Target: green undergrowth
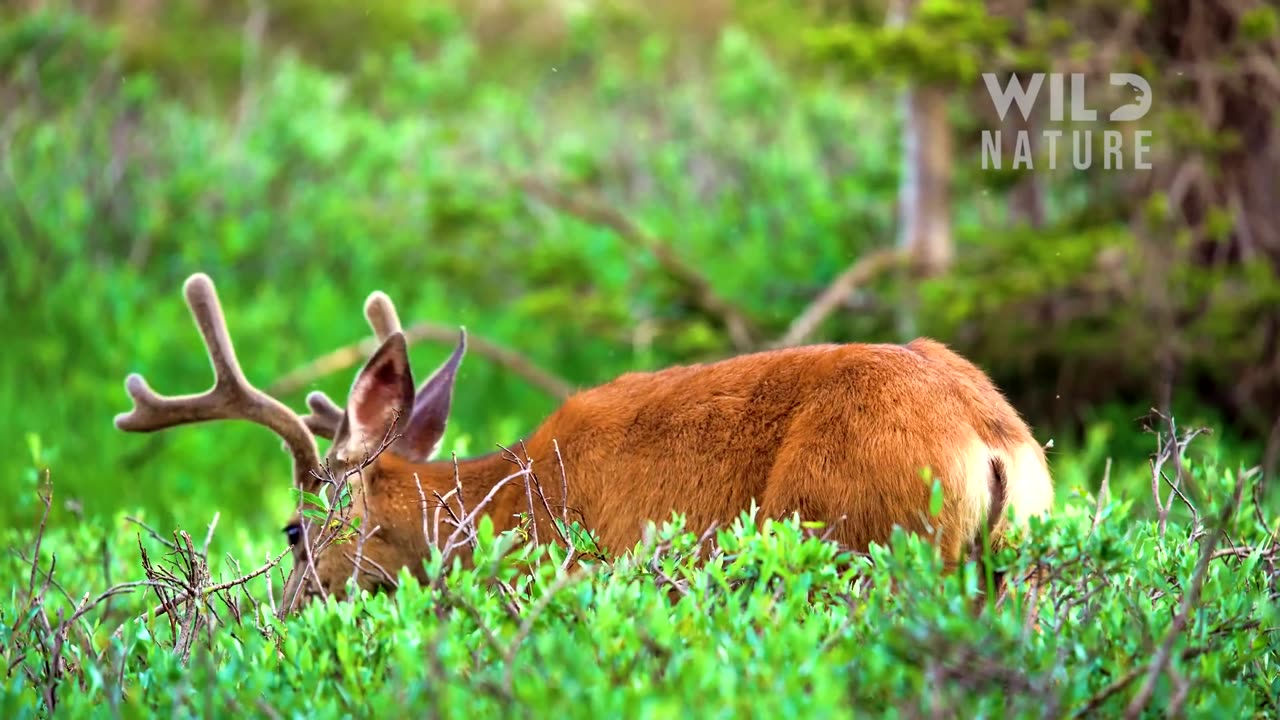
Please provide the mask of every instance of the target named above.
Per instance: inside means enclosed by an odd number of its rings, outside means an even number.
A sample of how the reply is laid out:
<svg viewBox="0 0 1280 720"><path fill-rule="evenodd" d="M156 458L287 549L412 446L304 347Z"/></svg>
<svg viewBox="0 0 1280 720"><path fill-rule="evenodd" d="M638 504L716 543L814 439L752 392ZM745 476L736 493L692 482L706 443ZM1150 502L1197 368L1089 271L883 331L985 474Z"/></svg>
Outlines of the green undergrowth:
<svg viewBox="0 0 1280 720"><path fill-rule="evenodd" d="M1063 485L1061 509L991 558L1015 590L975 615L986 581L973 563L948 576L920 537L900 533L865 556L846 553L797 521L753 523L748 514L710 534L686 527L675 516L630 553L611 561L581 560L577 570L562 571L562 549L512 549L515 534L495 537L488 522L478 527L473 569L435 557L426 564L432 581L421 585L404 573L399 592L313 606L281 623L270 612L280 591L279 567L156 619L143 614L160 602L152 588L138 588L101 600L111 585L171 575L190 583L202 565L190 558L212 536L208 586L245 576L284 547L220 527L171 536L184 552L166 549L157 534L129 521L48 529L35 549L34 528L5 529L0 649L7 672L0 690L0 714L7 718L47 717L51 699L62 717L208 716L213 713L268 717L678 717L1118 717L1133 703L1136 717L1274 717L1277 713L1275 520L1256 501L1259 474L1225 465L1190 461L1180 476L1169 446L1160 497L1124 492L1101 497ZM1034 594L1022 580L1037 562L1045 577ZM701 566L693 558L705 542L711 555ZM22 559L39 552L39 572ZM68 623L73 607L88 610Z"/></svg>

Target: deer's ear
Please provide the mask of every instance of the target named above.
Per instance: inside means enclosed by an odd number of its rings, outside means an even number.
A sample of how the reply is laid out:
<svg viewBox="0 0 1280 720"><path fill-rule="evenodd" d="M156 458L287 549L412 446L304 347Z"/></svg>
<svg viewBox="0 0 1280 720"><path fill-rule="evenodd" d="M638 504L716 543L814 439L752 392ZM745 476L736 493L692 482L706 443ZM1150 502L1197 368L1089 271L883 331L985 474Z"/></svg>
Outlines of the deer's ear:
<svg viewBox="0 0 1280 720"><path fill-rule="evenodd" d="M414 400L412 412L399 440L398 453L415 462L426 462L434 457L438 451L446 429L457 372L466 349L466 330L460 330L459 340L450 357L419 389Z"/></svg>
<svg viewBox="0 0 1280 720"><path fill-rule="evenodd" d="M334 441L344 459L357 462L376 450L391 433L406 424L413 405L414 393L405 337L398 331L389 335L356 376L349 394L344 419Z"/></svg>

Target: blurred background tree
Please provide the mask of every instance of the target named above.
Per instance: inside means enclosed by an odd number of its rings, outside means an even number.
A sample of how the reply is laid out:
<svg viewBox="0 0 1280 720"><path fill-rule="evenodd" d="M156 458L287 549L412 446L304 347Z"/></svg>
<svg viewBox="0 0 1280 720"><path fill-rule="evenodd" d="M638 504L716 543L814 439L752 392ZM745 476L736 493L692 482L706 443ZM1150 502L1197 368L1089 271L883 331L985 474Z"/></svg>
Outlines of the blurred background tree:
<svg viewBox="0 0 1280 720"><path fill-rule="evenodd" d="M110 418L128 407L121 380L139 370L163 393L203 390L212 378L179 292L186 274L204 270L216 280L247 374L297 409L312 388L344 398L360 354L333 364L312 361L367 338L360 305L372 289L386 290L424 337L411 352L420 377L444 360L450 331L462 324L478 339L463 366L447 445L460 453L485 451L526 433L570 390L629 371L806 341L902 341L921 333L945 340L989 370L1054 450L1061 486L1095 483L1108 456L1125 482L1141 484L1149 445L1136 419L1151 406L1219 429L1209 451L1252 452L1274 470L1280 451L1280 211L1274 204L1280 156L1274 110L1280 102L1280 16L1269 3L1183 0L1107 3L938 0L767 2L760 0L483 0L274 0L17 0L0 9L0 330L10 350L0 355L0 480L16 500L0 509L5 522L28 522L37 508L29 483L46 468L56 475L62 520L142 509L160 521L200 526L216 508L245 528L273 528L289 511L287 458L272 435L251 425L196 427L149 437L115 432ZM998 116L981 74L1029 79L1032 72L1081 73L1099 116L1133 98L1106 81L1111 72L1135 72L1152 85L1151 112L1120 128L1130 149L1137 131L1150 131L1150 170L1105 168L1102 132L1092 132L1092 167L1073 168L1068 138L1060 141L1057 170L1048 170L1043 129L1063 129L1042 97L1029 116ZM983 168L982 131L1002 130L1004 169ZM1034 170L1010 169L1017 130L1033 139Z"/></svg>

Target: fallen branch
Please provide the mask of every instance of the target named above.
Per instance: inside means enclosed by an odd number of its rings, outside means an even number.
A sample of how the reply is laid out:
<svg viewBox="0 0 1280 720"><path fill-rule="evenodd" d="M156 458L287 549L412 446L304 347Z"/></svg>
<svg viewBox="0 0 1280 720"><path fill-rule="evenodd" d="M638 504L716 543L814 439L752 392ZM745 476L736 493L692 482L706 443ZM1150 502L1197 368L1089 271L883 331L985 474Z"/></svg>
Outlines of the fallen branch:
<svg viewBox="0 0 1280 720"><path fill-rule="evenodd" d="M284 395L300 390L321 378L353 367L365 361L380 345L376 338L370 337L331 352L283 376L269 387L268 392L273 395ZM468 334L468 349L507 370L534 386L561 400L567 398L573 391L573 386L566 381L540 368L527 358L512 350L484 338ZM409 345L424 341L453 344L458 340L458 328L434 323L416 323L403 331Z"/></svg>
<svg viewBox="0 0 1280 720"><path fill-rule="evenodd" d="M801 344L814 334L820 326L844 301L853 291L880 276L907 264L909 256L905 251L894 248L879 250L861 258L843 272L798 316L794 319L785 334L772 344L776 348L788 347Z"/></svg>
<svg viewBox="0 0 1280 720"><path fill-rule="evenodd" d="M679 257L668 243L645 232L624 214L600 200L584 195L570 195L539 180L526 177L516 181L528 194L556 209L584 221L611 229L623 240L636 248L650 253L668 275L688 289L690 299L701 311L723 325L733 346L740 352L756 349L756 331L746 315L716 292L709 280Z"/></svg>

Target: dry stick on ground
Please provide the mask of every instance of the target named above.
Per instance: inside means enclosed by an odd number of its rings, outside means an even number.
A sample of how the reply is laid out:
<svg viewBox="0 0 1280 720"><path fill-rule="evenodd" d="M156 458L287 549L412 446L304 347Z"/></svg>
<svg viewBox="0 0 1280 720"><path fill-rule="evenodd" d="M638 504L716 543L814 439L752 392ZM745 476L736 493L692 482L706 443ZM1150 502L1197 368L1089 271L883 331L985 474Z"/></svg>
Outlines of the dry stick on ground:
<svg viewBox="0 0 1280 720"><path fill-rule="evenodd" d="M757 332L749 318L739 309L718 294L709 280L679 257L668 242L648 234L620 211L598 199L584 194L570 195L538 179L525 177L515 180L525 192L555 209L584 221L612 229L624 241L633 247L650 253L668 275L686 288L694 305L705 314L724 326L735 349L741 352L757 349Z"/></svg>
<svg viewBox="0 0 1280 720"><path fill-rule="evenodd" d="M783 336L773 343L774 348L790 347L801 344L814 334L825 320L834 312L855 289L869 283L881 275L907 265L910 254L896 248L878 250L861 258L840 274L800 315L795 318Z"/></svg>

